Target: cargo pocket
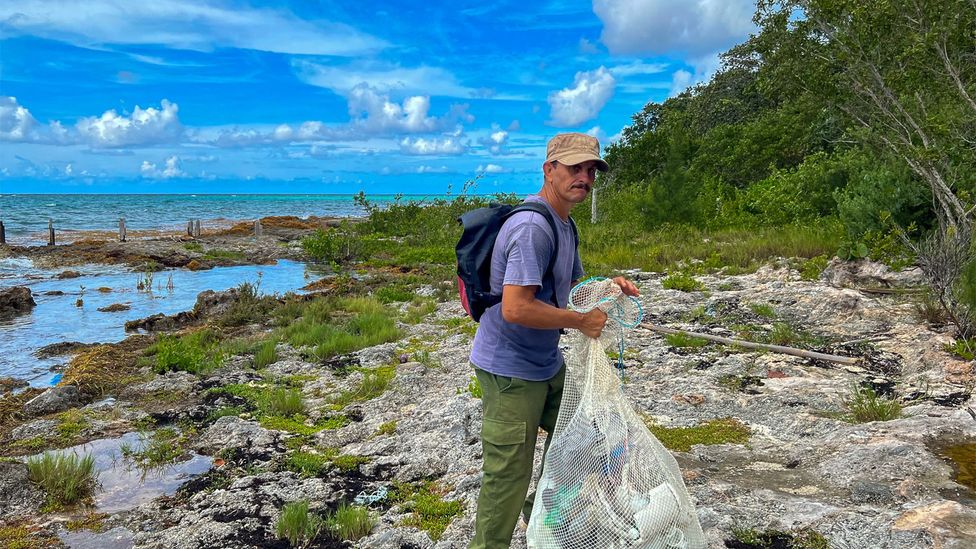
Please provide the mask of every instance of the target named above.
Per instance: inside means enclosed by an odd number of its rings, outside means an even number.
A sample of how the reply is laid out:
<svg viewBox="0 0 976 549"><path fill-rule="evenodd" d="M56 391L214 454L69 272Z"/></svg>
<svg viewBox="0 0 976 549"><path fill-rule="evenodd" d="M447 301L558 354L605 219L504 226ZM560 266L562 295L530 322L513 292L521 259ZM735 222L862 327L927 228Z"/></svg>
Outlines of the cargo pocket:
<svg viewBox="0 0 976 549"><path fill-rule="evenodd" d="M510 422L485 418L482 425L484 472L488 474L498 473L508 468L510 464L520 461L526 437L526 422Z"/></svg>

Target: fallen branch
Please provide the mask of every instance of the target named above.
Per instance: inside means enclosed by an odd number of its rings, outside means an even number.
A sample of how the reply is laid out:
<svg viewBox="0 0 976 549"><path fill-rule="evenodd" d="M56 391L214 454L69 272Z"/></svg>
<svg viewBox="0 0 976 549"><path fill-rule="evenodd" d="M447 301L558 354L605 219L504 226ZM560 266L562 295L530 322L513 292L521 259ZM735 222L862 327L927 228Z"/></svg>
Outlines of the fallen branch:
<svg viewBox="0 0 976 549"><path fill-rule="evenodd" d="M674 329L648 323L642 323L641 326L662 334L683 334L696 337L723 344L739 346L745 348L763 350L784 354L848 365L856 365L860 359L856 358L822 353L784 346L758 343L719 336Z"/></svg>
<svg viewBox="0 0 976 549"><path fill-rule="evenodd" d="M846 289L851 289L865 293L886 294L892 294L897 295L906 294L910 295L923 294L928 290L924 287L907 287L899 288L877 287L861 287L851 286Z"/></svg>

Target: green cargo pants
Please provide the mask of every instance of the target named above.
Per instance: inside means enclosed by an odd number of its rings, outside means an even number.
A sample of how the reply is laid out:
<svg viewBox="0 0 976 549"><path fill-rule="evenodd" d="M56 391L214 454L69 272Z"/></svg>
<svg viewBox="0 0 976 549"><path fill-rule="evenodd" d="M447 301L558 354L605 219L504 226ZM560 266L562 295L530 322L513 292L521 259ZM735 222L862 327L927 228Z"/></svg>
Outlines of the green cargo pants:
<svg viewBox="0 0 976 549"><path fill-rule="evenodd" d="M527 519L531 512L534 494L526 498L532 475L533 458L539 427L551 434L557 420L566 370L564 365L552 379L545 381L531 381L495 375L477 368L475 370L483 392L483 421L482 426L483 472L482 483L479 495L474 537L469 549L508 549L520 510ZM546 438L545 450L548 450L550 437Z"/></svg>

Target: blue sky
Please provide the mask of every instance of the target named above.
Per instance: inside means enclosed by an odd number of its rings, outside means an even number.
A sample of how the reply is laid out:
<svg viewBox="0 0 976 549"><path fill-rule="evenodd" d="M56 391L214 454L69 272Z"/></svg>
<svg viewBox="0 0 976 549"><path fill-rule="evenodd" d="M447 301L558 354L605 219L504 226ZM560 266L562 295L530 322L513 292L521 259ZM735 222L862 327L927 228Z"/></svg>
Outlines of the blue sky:
<svg viewBox="0 0 976 549"><path fill-rule="evenodd" d="M749 36L754 2L739 0L643 0L444 2L242 2L198 0L0 0L0 193L47 192L195 192L442 193L478 176L477 192L533 192L540 186L540 167L548 137L562 131L588 132L609 144L645 103L662 100L715 73L719 53Z"/></svg>

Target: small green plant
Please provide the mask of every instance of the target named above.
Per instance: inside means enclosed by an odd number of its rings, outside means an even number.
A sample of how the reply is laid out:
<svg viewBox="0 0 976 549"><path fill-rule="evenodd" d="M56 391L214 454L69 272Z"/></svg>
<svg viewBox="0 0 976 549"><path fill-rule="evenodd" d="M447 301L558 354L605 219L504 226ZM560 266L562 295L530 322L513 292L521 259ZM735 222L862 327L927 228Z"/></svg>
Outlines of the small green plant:
<svg viewBox="0 0 976 549"><path fill-rule="evenodd" d="M203 251L203 247L201 243L197 242L190 242L183 245L184 249L188 251L200 253Z"/></svg>
<svg viewBox="0 0 976 549"><path fill-rule="evenodd" d="M236 406L225 406L212 411L208 414L206 422L208 423L212 423L225 416L238 416L244 412L243 408Z"/></svg>
<svg viewBox="0 0 976 549"><path fill-rule="evenodd" d="M393 285L383 286L375 290L374 295L381 303L387 304L397 302L407 302L412 301L415 297L415 292L409 289Z"/></svg>
<svg viewBox="0 0 976 549"><path fill-rule="evenodd" d="M93 455L88 454L83 457L74 453L58 452L47 452L40 456L29 458L26 463L30 480L41 487L47 495L47 508L52 510L77 503L92 496L97 484L97 476Z"/></svg>
<svg viewBox="0 0 976 549"><path fill-rule="evenodd" d="M441 321L439 323L449 329L455 330L461 333L473 338L477 332L478 324L473 321L470 317L466 316L449 318Z"/></svg>
<svg viewBox="0 0 976 549"><path fill-rule="evenodd" d="M288 456L285 463L286 469L296 472L305 477L315 477L326 470L331 462L329 456L323 454L301 451L296 451Z"/></svg>
<svg viewBox="0 0 976 549"><path fill-rule="evenodd" d="M272 338L260 345L254 356L254 364L256 369L262 369L273 363L277 362L278 358L276 347L278 342L276 338Z"/></svg>
<svg viewBox="0 0 976 549"><path fill-rule="evenodd" d="M241 326L251 323L265 321L278 304L276 296L264 296L260 295L261 273L258 273L258 279L254 282L242 282L235 288L236 298L224 314L219 318L219 323L224 326Z"/></svg>
<svg viewBox="0 0 976 549"><path fill-rule="evenodd" d="M328 399L329 405L332 409L339 410L354 402L366 401L381 395L385 392L396 373L396 365L390 365L371 369L361 369L363 376L362 380L358 386L350 390L344 391Z"/></svg>
<svg viewBox="0 0 976 549"><path fill-rule="evenodd" d="M775 310L772 306L768 304L758 303L753 303L748 306L752 312L758 316L766 318L774 318L777 316Z"/></svg>
<svg viewBox="0 0 976 549"><path fill-rule="evenodd" d="M814 530L804 529L794 532L787 532L775 530L760 531L755 529L738 527L733 526L732 530L733 540L739 543L735 546L745 549L775 549L779 548L800 549L829 549L829 544L826 538Z"/></svg>
<svg viewBox="0 0 976 549"><path fill-rule="evenodd" d="M120 451L123 457L133 462L141 469L146 471L159 468L176 461L183 453L179 447L180 434L173 428L161 428L150 434L146 433L140 433L141 443L139 447L126 443L121 444Z"/></svg>
<svg viewBox="0 0 976 549"><path fill-rule="evenodd" d="M809 281L817 280L829 263L829 258L825 255L819 255L817 256L803 261L799 268L801 279Z"/></svg>
<svg viewBox="0 0 976 549"><path fill-rule="evenodd" d="M60 413L56 416L59 422L55 429L58 434L58 440L63 444L71 444L85 429L91 425L91 422L87 415L81 409L73 408Z"/></svg>
<svg viewBox="0 0 976 549"><path fill-rule="evenodd" d="M700 348L710 344L707 339L691 335L684 332L680 332L678 333L665 335L665 339L670 346L677 348Z"/></svg>
<svg viewBox="0 0 976 549"><path fill-rule="evenodd" d="M377 429L375 436L384 435L391 435L395 433L397 428L398 422L395 420L382 423Z"/></svg>
<svg viewBox="0 0 976 549"><path fill-rule="evenodd" d="M158 373L164 373L168 371L184 371L199 375L204 375L219 367L223 363L224 355L218 344L219 336L213 330L205 329L182 336L161 335L154 344L149 347L145 352L155 358L153 369Z"/></svg>
<svg viewBox="0 0 976 549"><path fill-rule="evenodd" d="M952 344L945 345L944 349L948 352L958 357L971 362L976 356L976 338L972 338L968 339L964 338L960 338L955 340Z"/></svg>
<svg viewBox="0 0 976 549"><path fill-rule="evenodd" d="M136 287L138 291L144 291L148 293L152 293L155 273L161 269L158 263L151 260L144 264L143 270L138 279Z"/></svg>
<svg viewBox="0 0 976 549"><path fill-rule="evenodd" d="M475 376L471 376L467 386L467 391L475 398L479 399L483 398L483 390L480 383L479 379Z"/></svg>
<svg viewBox="0 0 976 549"><path fill-rule="evenodd" d="M701 291L705 289L704 285L699 281L689 274L682 272L677 272L666 277L662 281L662 286L666 289L672 289L687 292Z"/></svg>
<svg viewBox="0 0 976 549"><path fill-rule="evenodd" d="M875 421L887 421L899 418L902 414L902 405L896 400L878 395L871 387L852 385L849 396L844 400L844 406L848 413L842 418L851 423L863 423Z"/></svg>
<svg viewBox="0 0 976 549"><path fill-rule="evenodd" d="M309 510L309 504L307 500L295 501L284 506L276 525L276 533L279 538L287 539L292 547L308 547L324 528L325 524L322 518Z"/></svg>
<svg viewBox="0 0 976 549"><path fill-rule="evenodd" d="M410 516L403 521L403 525L416 527L427 532L434 541L438 541L453 518L461 513L463 509L462 503L458 501L446 501L441 497L445 490L430 481L420 484L394 483L393 501L400 503L404 511L411 512Z"/></svg>
<svg viewBox="0 0 976 549"><path fill-rule="evenodd" d="M418 324L428 315L437 309L436 301L430 298L416 297L407 307L403 317L403 321L408 324Z"/></svg>
<svg viewBox="0 0 976 549"><path fill-rule="evenodd" d="M289 417L305 413L305 405L300 391L293 389L278 388L272 390L267 396L263 408L271 415L285 417Z"/></svg>
<svg viewBox="0 0 976 549"><path fill-rule="evenodd" d="M424 349L417 352L416 357L416 361L420 363L429 368L440 368L442 365L441 361L434 356L429 350Z"/></svg>
<svg viewBox="0 0 976 549"><path fill-rule="evenodd" d="M333 534L341 539L355 541L369 534L376 522L375 517L366 507L349 505L344 502L339 505L336 511L329 516L326 521L328 527Z"/></svg>
<svg viewBox="0 0 976 549"><path fill-rule="evenodd" d="M712 419L696 426L671 428L658 425L652 420L645 417L644 421L650 431L666 448L677 451L688 452L692 446L698 444L709 445L730 443L743 444L747 442L751 434L751 430L745 425L733 418Z"/></svg>
<svg viewBox="0 0 976 549"><path fill-rule="evenodd" d="M950 316L946 308L941 305L931 292L926 292L919 296L913 303L915 315L920 321L932 326L942 326L950 323Z"/></svg>

